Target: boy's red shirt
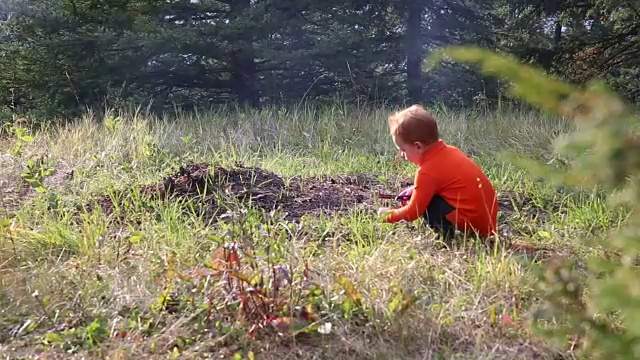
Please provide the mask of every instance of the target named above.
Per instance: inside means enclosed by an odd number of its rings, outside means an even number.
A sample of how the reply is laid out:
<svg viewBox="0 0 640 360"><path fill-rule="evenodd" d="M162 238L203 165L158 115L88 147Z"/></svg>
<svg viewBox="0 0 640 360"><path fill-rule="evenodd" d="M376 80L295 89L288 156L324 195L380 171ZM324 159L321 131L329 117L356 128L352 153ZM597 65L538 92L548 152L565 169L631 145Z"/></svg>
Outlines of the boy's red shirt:
<svg viewBox="0 0 640 360"><path fill-rule="evenodd" d="M482 236L490 236L495 234L496 228L498 204L495 190L490 181L479 166L456 147L446 144L443 140L439 141L426 151L416 172L414 183L414 190L411 198L405 206L393 210L386 219L387 222L412 221L423 216L433 196L437 193L455 209L445 217L461 231L474 230Z"/></svg>

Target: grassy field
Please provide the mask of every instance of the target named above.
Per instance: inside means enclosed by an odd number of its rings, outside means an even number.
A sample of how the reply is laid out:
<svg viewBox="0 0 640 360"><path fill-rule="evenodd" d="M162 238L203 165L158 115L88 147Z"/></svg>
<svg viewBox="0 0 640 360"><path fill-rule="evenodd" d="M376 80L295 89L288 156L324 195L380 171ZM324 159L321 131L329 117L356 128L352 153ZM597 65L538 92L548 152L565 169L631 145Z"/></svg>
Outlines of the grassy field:
<svg viewBox="0 0 640 360"><path fill-rule="evenodd" d="M555 187L502 160L500 153L508 151L562 164L551 153L553 138L570 131L569 123L537 113L515 110L489 114L432 109L439 119L442 138L469 154L484 168L500 194L500 242L491 248L472 240L440 245L420 221L410 224L381 224L376 218L377 207L392 202L376 198L377 191L396 193L413 178L414 166L394 159L395 150L386 129L386 116L395 109L357 109L338 105L332 108L250 112L232 111L152 119L134 112L105 120L88 117L68 126L38 132L20 149L16 137L0 140L0 216L4 216L0 231L0 353L7 357L138 359L142 358L369 359L494 359L571 357L571 343L554 347L530 329L530 314L538 299L534 281L538 264L561 256L580 260L601 250L587 243L618 227L625 215L608 210L600 195ZM26 183L20 175L37 180L45 175L42 194Z"/></svg>

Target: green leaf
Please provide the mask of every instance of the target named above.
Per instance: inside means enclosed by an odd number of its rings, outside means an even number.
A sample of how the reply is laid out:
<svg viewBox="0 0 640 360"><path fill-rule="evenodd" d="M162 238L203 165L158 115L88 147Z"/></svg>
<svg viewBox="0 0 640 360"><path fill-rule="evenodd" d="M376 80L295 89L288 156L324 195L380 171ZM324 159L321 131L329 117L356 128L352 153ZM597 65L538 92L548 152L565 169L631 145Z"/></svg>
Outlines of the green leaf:
<svg viewBox="0 0 640 360"><path fill-rule="evenodd" d="M49 344L56 343L64 343L64 339L58 333L50 332L45 335L45 343Z"/></svg>
<svg viewBox="0 0 640 360"><path fill-rule="evenodd" d="M29 143L33 141L34 139L34 137L29 135L25 135L23 136L19 136L19 139L25 142L29 142Z"/></svg>

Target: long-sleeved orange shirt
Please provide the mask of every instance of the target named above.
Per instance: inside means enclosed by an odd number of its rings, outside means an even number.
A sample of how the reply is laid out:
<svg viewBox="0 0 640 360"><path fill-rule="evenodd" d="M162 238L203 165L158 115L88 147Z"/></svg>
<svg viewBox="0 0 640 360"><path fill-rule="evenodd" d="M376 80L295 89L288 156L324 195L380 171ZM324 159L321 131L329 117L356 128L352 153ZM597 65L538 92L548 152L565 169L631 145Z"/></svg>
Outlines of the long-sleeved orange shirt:
<svg viewBox="0 0 640 360"><path fill-rule="evenodd" d="M414 190L410 199L406 205L391 212L386 219L386 222L413 221L423 216L433 196L437 193L455 209L445 217L461 231L473 230L482 236L490 236L496 233L496 228L498 204L495 190L490 181L479 166L456 147L446 144L443 140L439 141L426 151L415 174Z"/></svg>

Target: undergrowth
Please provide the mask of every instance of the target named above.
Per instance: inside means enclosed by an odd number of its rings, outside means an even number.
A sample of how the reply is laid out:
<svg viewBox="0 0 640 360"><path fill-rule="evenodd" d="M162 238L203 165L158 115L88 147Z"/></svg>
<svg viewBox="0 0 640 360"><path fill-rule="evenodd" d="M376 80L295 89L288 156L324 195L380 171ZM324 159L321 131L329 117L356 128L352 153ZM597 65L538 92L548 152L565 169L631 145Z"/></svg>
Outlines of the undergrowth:
<svg viewBox="0 0 640 360"><path fill-rule="evenodd" d="M453 112L434 107L444 140L461 148L482 166L501 194L500 240L493 247L467 238L453 244L440 244L422 223L391 225L378 222L374 213L384 200L366 195L375 191L364 182L399 192L415 168L396 159L385 121L392 109L337 104L333 107L258 110L232 109L155 118L141 111L112 111L102 120L89 115L75 122L34 131L24 124L1 140L2 164L0 241L0 351L11 358L45 355L69 357L238 358L554 358L576 354L585 335L578 330L554 345L532 329L533 307L544 304L536 279L544 269L570 258L576 276L588 276L590 258L616 257L602 240L621 227L630 212L605 204L610 191L599 184L584 187L547 181L499 155L506 151L541 161L556 170L566 169L580 157L553 151L553 139L573 136L574 125L559 115L513 109L493 113ZM342 193L352 210L315 212L290 220L286 208L266 209L253 206L224 187L182 196L151 196L146 189L193 162L231 169L241 164L277 173L287 187L296 182L309 185L290 204L331 196L327 188L344 186L335 178L346 175L366 177L351 184L368 201L363 205ZM549 327L571 323L570 312L546 320ZM254 192L255 184L241 192L257 201L270 194ZM215 214L207 212L213 202L218 207ZM565 279L565 269L552 272ZM534 255L516 249L534 249Z"/></svg>

